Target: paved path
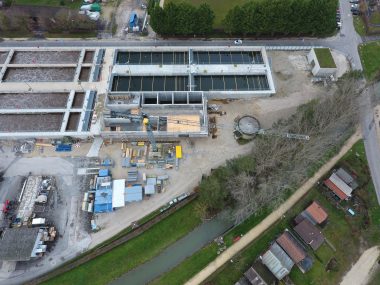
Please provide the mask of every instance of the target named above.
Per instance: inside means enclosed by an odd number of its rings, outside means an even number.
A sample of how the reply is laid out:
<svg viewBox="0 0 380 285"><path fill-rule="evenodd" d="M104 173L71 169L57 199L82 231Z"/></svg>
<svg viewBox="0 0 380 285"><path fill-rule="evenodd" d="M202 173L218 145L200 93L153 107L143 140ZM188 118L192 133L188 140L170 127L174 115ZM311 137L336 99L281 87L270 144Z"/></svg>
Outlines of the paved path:
<svg viewBox="0 0 380 285"><path fill-rule="evenodd" d="M326 174L361 137L361 133L358 129L344 145L338 154L331 159L323 166L287 200L276 210L267 217L259 224L253 228L236 243L230 247L220 255L206 267L186 283L188 285L199 284L204 281L238 253L250 244L254 240L257 238L277 221L302 198L315 184L320 178Z"/></svg>
<svg viewBox="0 0 380 285"><path fill-rule="evenodd" d="M379 246L376 246L366 250L359 259L353 266L348 273L344 276L342 281L339 285L353 285L351 284L360 285L366 285L370 279L372 270L376 265L380 252Z"/></svg>

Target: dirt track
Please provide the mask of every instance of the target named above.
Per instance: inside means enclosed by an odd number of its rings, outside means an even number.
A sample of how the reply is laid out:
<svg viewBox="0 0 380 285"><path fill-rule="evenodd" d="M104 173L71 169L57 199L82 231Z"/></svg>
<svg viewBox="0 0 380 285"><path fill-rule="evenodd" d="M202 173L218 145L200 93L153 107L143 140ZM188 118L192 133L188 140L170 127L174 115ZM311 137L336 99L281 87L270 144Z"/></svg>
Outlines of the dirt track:
<svg viewBox="0 0 380 285"><path fill-rule="evenodd" d="M378 259L380 252L380 247L376 246L366 250L359 259L353 266L350 270L344 277L340 285L353 285L351 284L359 285L363 285L367 284L370 280L371 274L370 274Z"/></svg>
<svg viewBox="0 0 380 285"><path fill-rule="evenodd" d="M332 158L323 166L308 180L287 200L280 207L265 218L262 222L252 229L237 242L220 255L186 283L187 285L194 284L200 284L204 281L226 263L233 258L233 256L245 248L278 220L303 197L321 177L325 175L343 156L361 137L361 133L358 129L344 145L338 154ZM353 285L358 283L349 283ZM346 285L345 283L340 285Z"/></svg>

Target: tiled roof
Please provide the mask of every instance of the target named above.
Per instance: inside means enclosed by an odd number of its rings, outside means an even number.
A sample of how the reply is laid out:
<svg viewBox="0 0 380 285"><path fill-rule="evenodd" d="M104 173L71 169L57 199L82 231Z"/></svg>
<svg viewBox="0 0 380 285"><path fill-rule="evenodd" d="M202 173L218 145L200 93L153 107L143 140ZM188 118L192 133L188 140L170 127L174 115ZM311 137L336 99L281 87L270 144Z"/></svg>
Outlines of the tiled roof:
<svg viewBox="0 0 380 285"><path fill-rule="evenodd" d="M305 252L294 238L286 231L276 240L281 247L290 257L295 263L299 263L301 261L306 257L306 253Z"/></svg>
<svg viewBox="0 0 380 285"><path fill-rule="evenodd" d="M313 203L308 207L307 207L305 211L314 219L316 223L320 224L324 222L328 217L328 215L326 212L317 202L313 201Z"/></svg>

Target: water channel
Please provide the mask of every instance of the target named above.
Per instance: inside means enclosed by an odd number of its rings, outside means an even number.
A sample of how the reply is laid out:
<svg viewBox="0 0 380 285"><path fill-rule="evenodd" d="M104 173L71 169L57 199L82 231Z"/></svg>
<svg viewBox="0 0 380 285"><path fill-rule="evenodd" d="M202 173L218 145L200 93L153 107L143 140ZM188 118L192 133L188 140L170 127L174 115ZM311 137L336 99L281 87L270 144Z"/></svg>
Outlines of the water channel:
<svg viewBox="0 0 380 285"><path fill-rule="evenodd" d="M110 285L140 285L148 283L157 277L173 268L180 263L186 258L190 256L213 240L215 238L221 235L233 226L233 222L225 220L219 217L203 223L190 233L167 248L162 253L140 266L132 270L110 283Z"/></svg>

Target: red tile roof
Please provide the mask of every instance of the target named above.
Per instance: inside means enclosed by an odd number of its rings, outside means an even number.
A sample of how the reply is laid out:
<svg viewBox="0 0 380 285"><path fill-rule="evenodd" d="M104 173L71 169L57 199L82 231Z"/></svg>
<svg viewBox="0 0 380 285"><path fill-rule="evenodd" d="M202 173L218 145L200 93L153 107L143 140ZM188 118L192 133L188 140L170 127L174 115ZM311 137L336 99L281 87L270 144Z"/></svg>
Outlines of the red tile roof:
<svg viewBox="0 0 380 285"><path fill-rule="evenodd" d="M328 217L328 215L326 212L317 202L313 201L313 203L308 207L307 207L305 211L309 214L316 223L320 224L324 222Z"/></svg>
<svg viewBox="0 0 380 285"><path fill-rule="evenodd" d="M286 231L281 235L281 236L277 238L277 242L281 247L289 256L295 263L299 263L301 261L305 259L306 255L305 251L304 251L295 239Z"/></svg>
<svg viewBox="0 0 380 285"><path fill-rule="evenodd" d="M331 190L342 200L344 200L348 198L348 196L341 190L329 179L328 179L324 181L324 184Z"/></svg>

